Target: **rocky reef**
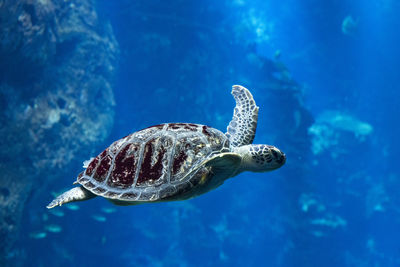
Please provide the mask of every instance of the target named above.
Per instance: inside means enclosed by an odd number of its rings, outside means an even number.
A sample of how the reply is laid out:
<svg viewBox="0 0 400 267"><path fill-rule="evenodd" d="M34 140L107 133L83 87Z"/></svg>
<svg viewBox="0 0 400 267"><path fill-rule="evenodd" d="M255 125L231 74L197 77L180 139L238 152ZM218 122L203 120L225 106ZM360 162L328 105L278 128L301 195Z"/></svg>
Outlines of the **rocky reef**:
<svg viewBox="0 0 400 267"><path fill-rule="evenodd" d="M48 184L65 175L72 159L90 153L90 149L107 137L113 124L114 112L113 80L119 56L119 48L110 25L98 17L93 0L76 1L33 0L11 1L1 1L0 6L0 102L0 136L1 140L0 161L0 260L10 260L18 255L10 250L18 237L23 210L26 203L46 188Z"/></svg>

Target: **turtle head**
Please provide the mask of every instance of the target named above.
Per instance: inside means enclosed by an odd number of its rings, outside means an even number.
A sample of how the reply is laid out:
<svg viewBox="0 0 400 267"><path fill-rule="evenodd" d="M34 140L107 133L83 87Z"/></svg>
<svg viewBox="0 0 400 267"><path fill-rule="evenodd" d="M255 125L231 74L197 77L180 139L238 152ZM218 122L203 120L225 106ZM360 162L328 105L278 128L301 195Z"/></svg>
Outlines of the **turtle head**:
<svg viewBox="0 0 400 267"><path fill-rule="evenodd" d="M265 172L274 170L279 168L285 164L286 158L285 154L277 148L273 146L267 145L247 145L236 148L236 152L242 156L242 160L240 168L240 171Z"/></svg>

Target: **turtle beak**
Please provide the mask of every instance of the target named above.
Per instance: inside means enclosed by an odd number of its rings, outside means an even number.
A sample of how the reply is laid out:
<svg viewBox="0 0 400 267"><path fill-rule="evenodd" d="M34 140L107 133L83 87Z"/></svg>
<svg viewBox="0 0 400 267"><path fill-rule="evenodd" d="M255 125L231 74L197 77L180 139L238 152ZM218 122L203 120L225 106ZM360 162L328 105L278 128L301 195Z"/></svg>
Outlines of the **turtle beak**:
<svg viewBox="0 0 400 267"><path fill-rule="evenodd" d="M274 158L277 163L281 166L285 164L286 160L286 155L281 151L277 148L275 147L271 147L270 150L271 154Z"/></svg>
<svg viewBox="0 0 400 267"><path fill-rule="evenodd" d="M280 162L281 160L281 164L284 165L286 162L286 156L282 151Z"/></svg>

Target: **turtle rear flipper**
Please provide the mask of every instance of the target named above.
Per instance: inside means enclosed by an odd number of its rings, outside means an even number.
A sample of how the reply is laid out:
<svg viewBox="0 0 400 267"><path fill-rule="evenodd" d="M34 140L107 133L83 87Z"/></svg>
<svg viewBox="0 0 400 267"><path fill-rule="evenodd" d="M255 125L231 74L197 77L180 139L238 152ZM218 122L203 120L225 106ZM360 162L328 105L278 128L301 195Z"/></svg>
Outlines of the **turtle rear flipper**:
<svg viewBox="0 0 400 267"><path fill-rule="evenodd" d="M58 205L60 206L63 204L71 202L87 200L97 196L81 186L79 187L75 187L65 192L54 199L51 203L47 205L47 208L50 209Z"/></svg>
<svg viewBox="0 0 400 267"><path fill-rule="evenodd" d="M237 147L250 144L253 142L255 135L257 125L258 113L259 109L254 100L249 90L242 86L238 85L234 85L232 88L232 94L236 102L236 107L234 108L234 112L233 117L228 126L226 135L229 139L231 147Z"/></svg>

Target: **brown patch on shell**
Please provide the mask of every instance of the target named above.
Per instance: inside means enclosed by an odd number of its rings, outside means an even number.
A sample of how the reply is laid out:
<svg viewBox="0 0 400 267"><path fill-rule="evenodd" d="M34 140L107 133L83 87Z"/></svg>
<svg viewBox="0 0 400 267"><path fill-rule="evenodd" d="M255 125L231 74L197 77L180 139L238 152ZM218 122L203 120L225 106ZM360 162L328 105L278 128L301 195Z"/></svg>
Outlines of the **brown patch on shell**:
<svg viewBox="0 0 400 267"><path fill-rule="evenodd" d="M92 190L95 192L95 193L100 194L104 193L106 190L100 187L98 187Z"/></svg>
<svg viewBox="0 0 400 267"><path fill-rule="evenodd" d="M174 175L179 171L181 167L184 163L188 156L184 150L181 150L178 155L175 155L173 159L172 170L172 175Z"/></svg>
<svg viewBox="0 0 400 267"><path fill-rule="evenodd" d="M126 193L125 192L122 196L121 194L121 199L129 199L133 200L137 198L138 197L138 193L130 192Z"/></svg>
<svg viewBox="0 0 400 267"><path fill-rule="evenodd" d="M208 130L209 127L204 125L202 128L202 133L207 136L210 137L212 136L210 132Z"/></svg>
<svg viewBox="0 0 400 267"><path fill-rule="evenodd" d="M116 155L112 173L111 173L107 182L108 185L112 187L127 188L133 185L134 180L136 172L137 158L136 154L139 149L140 145L138 144L128 144Z"/></svg>
<svg viewBox="0 0 400 267"><path fill-rule="evenodd" d="M108 192L104 195L109 198L114 198L119 195L118 193L110 191L111 192Z"/></svg>
<svg viewBox="0 0 400 267"><path fill-rule="evenodd" d="M199 125L188 123L169 123L167 129L178 130L187 130L196 132L197 130L197 126Z"/></svg>
<svg viewBox="0 0 400 267"><path fill-rule="evenodd" d="M144 148L143 155L143 160L140 167L140 170L137 181L137 185L140 185L146 182L154 183L155 182L162 177L163 169L164 169L163 162L164 156L166 153L166 149L162 141L160 145L156 150L156 146L159 139L153 138L146 143ZM156 159L154 164L152 164L152 159L154 158Z"/></svg>
<svg viewBox="0 0 400 267"><path fill-rule="evenodd" d="M99 157L97 157L93 159L88 166L85 172L87 174L85 175L91 176L93 172L93 171L97 166L98 161L99 163Z"/></svg>
<svg viewBox="0 0 400 267"><path fill-rule="evenodd" d="M102 159L97 167L95 172L93 176L94 179L99 182L103 182L106 178L111 165L112 159L109 155L107 155Z"/></svg>

